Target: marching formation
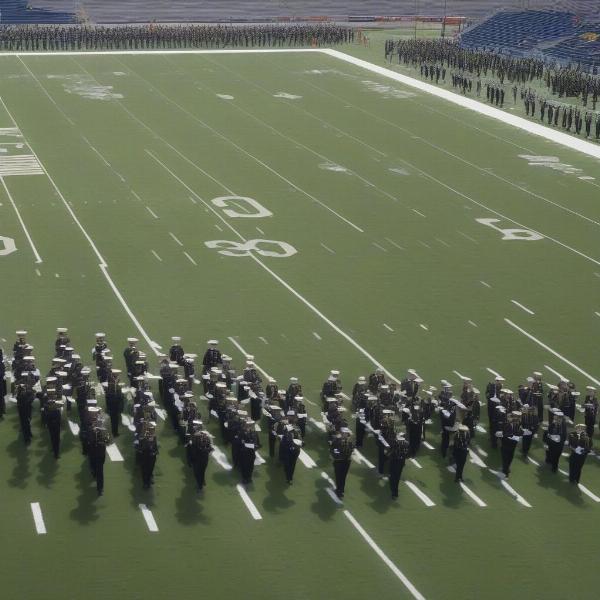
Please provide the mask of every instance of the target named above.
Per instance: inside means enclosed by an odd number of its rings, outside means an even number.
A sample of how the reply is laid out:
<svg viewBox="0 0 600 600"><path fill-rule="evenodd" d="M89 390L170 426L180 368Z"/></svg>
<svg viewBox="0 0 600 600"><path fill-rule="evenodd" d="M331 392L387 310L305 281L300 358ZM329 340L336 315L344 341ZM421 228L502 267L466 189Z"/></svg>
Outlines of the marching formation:
<svg viewBox="0 0 600 600"><path fill-rule="evenodd" d="M354 41L354 29L342 26L320 23L307 25L255 25L241 26L219 25L169 25L163 24L112 26L71 25L67 27L57 26L19 25L1 26L0 31L0 50L17 51L67 51L196 48L319 46L347 43Z"/></svg>
<svg viewBox="0 0 600 600"><path fill-rule="evenodd" d="M391 62L396 57L399 63L419 69L422 77L436 83L445 82L447 69L451 70L451 85L465 95L475 92L478 97L482 95L482 87L486 87L486 100L492 104L503 107L505 103L505 96L511 95L514 103L520 98L527 114L551 125L579 135L583 132L586 138L600 140L600 112L596 111L600 93L600 76L586 73L577 68L565 67L537 59L508 57L494 52L463 49L457 43L446 40L388 40L385 44L385 57ZM563 100L571 97L580 99L582 108ZM544 87L551 93L551 97L546 97L539 88Z"/></svg>
<svg viewBox="0 0 600 600"><path fill-rule="evenodd" d="M185 353L180 337L174 337L167 355L159 355L159 374L151 374L146 356L138 347L138 339L129 337L123 355L125 372L113 365L113 354L103 333L97 333L91 356L95 368L86 367L72 345L67 328L58 328L51 365L45 376L41 377L26 331L18 331L10 363L0 350L0 418L4 418L7 397L16 403L23 442L29 446L32 436L31 422L34 402L38 400L42 427L47 429L54 458L59 459L63 411L78 414L78 434L99 494L104 490L104 465L107 452L123 425L134 434L132 441L144 488L151 488L158 453L157 420L168 418L184 449L182 456L193 472L198 491L204 490L209 454L219 452L217 460L231 468L202 419L199 400L206 402L206 421L215 420L223 445L230 448L231 463L245 485L251 484L255 465L265 461L259 454L261 423L265 426L270 459L280 461L286 482L292 485L297 461L303 449L309 420L325 433L335 473L335 494L343 499L346 479L354 452L360 452L367 440L372 438L377 449L379 475L388 479L391 497L395 500L406 461L417 457L423 444L433 450L428 440L440 433L440 453L454 473L456 482L461 483L471 444L478 434L488 433L491 447L500 450L503 477L508 478L518 445L526 461L534 439L540 437L546 451L546 462L555 473L565 446L570 447L569 480L578 484L586 458L590 452L599 408L595 387L588 386L582 402L574 383L561 378L556 385L543 383L542 373L536 371L512 392L498 373L485 389L488 420L488 432L480 425L481 395L470 378L462 376L462 387L455 397L450 381L442 380L439 388L427 386L412 368L401 382L389 378L382 369L358 378L349 395L344 392L339 371L331 370L320 391L321 421L309 419L302 383L293 376L281 389L274 378L262 379L253 357L247 354L244 369L238 374L230 358L219 350L217 340L210 340L197 372L195 354ZM152 392L152 380L157 380L160 406ZM6 366L10 364L12 384L7 389ZM584 422L575 424L576 411L584 414ZM105 409L98 402L103 395ZM90 378L94 369L97 383Z"/></svg>

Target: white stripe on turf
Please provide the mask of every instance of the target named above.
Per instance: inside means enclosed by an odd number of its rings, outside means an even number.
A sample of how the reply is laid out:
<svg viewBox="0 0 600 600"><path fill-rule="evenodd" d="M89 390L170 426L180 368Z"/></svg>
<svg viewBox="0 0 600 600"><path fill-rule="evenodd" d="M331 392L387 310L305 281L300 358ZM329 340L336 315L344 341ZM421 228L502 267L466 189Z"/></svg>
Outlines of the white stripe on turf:
<svg viewBox="0 0 600 600"><path fill-rule="evenodd" d="M567 380L563 375L549 366L548 365L544 365L544 367L555 375L560 379L563 380Z"/></svg>
<svg viewBox="0 0 600 600"><path fill-rule="evenodd" d="M239 494L250 513L255 520L261 520L262 516L256 507L245 489L241 484L237 484L236 488Z"/></svg>
<svg viewBox="0 0 600 600"><path fill-rule="evenodd" d="M215 445L213 445L214 449L211 455L214 459L220 466L226 470L232 470L232 467L223 451Z"/></svg>
<svg viewBox="0 0 600 600"><path fill-rule="evenodd" d="M375 469L375 465L368 460L361 452L355 449L352 456L356 455L360 463L361 462L362 463L370 469Z"/></svg>
<svg viewBox="0 0 600 600"><path fill-rule="evenodd" d="M530 339L543 348L586 377L592 382L600 386L600 381L576 365L554 350L537 338L520 327L510 320L506 318L503 320L509 325Z"/></svg>
<svg viewBox="0 0 600 600"><path fill-rule="evenodd" d="M71 432L73 436L78 436L79 434L80 428L78 424L73 421L72 422L69 418L68 423L68 425Z"/></svg>
<svg viewBox="0 0 600 600"><path fill-rule="evenodd" d="M300 461L304 464L305 467L310 468L314 468L317 466L315 462L310 456L309 454L302 449L300 451L299 457Z"/></svg>
<svg viewBox="0 0 600 600"><path fill-rule="evenodd" d="M33 516L35 527L38 534L46 534L47 532L40 505L37 501L30 504Z"/></svg>
<svg viewBox="0 0 600 600"><path fill-rule="evenodd" d="M423 468L417 460L413 458L409 458L410 462L419 469L421 469Z"/></svg>
<svg viewBox="0 0 600 600"><path fill-rule="evenodd" d="M539 467L541 466L539 462L531 457L529 456L528 455L528 460L537 467Z"/></svg>
<svg viewBox="0 0 600 600"><path fill-rule="evenodd" d="M480 498L461 481L460 486L465 493L480 507L485 507L488 505Z"/></svg>
<svg viewBox="0 0 600 600"><path fill-rule="evenodd" d="M106 451L111 461L116 462L123 462L124 459L119 450L119 449L115 443L106 446Z"/></svg>
<svg viewBox="0 0 600 600"><path fill-rule="evenodd" d="M425 600L425 598L392 561L375 542L360 524L348 510L344 510L343 514L349 521L371 548L402 583L416 600Z"/></svg>
<svg viewBox="0 0 600 600"><path fill-rule="evenodd" d="M413 483L409 481L405 481L405 483L409 488L427 507L432 507L436 504L423 492Z"/></svg>
<svg viewBox="0 0 600 600"><path fill-rule="evenodd" d="M522 496L516 492L516 490L509 485L505 479L505 475L501 472L489 469L490 472L495 475L499 478L502 486L515 500L525 507L532 508L531 504L526 500Z"/></svg>
<svg viewBox="0 0 600 600"><path fill-rule="evenodd" d="M424 441L422 442L425 447L426 448L430 450L434 450L436 448L429 443L426 441Z"/></svg>
<svg viewBox="0 0 600 600"><path fill-rule="evenodd" d="M535 312L525 306L517 301L513 299L511 299L511 303L512 303L523 310L524 311L531 315L535 315Z"/></svg>
<svg viewBox="0 0 600 600"><path fill-rule="evenodd" d="M155 519L152 513L145 504L138 504L141 511L147 526L150 532L158 532L159 530Z"/></svg>
<svg viewBox="0 0 600 600"><path fill-rule="evenodd" d="M578 484L578 488L595 502L600 504L600 498L594 494L587 488L581 484Z"/></svg>
<svg viewBox="0 0 600 600"><path fill-rule="evenodd" d="M487 466L479 457L473 450L469 449L469 454L471 462L478 466L482 468L486 468Z"/></svg>
<svg viewBox="0 0 600 600"><path fill-rule="evenodd" d="M325 490L326 492L335 503L339 505L343 505L343 501L338 497L334 490L328 487Z"/></svg>

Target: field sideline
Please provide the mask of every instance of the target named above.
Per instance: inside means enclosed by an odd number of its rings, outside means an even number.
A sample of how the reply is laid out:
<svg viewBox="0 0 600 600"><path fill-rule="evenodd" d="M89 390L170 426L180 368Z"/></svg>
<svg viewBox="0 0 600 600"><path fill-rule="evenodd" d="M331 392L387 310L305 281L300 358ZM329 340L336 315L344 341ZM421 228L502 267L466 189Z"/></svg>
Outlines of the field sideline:
<svg viewBox="0 0 600 600"><path fill-rule="evenodd" d="M97 500L77 441L65 420L62 459L55 465L36 414L34 444L27 452L18 437L15 406L0 427L2 496L9 518L0 522L0 534L12 544L5 561L8 596L34 598L47 594L47 580L20 577L21 555L54 571L67 565L88 571L86 595L124 597L208 594L219 599L243 592L262 597L426 597L501 598L510 580L528 597L562 598L572 590L571 577L554 577L555 553L571 557L569 574L580 583L582 599L595 583L593 515L600 509L600 463L594 455L587 460L581 490L530 462L516 460L508 485L494 476L500 460L482 433L466 470L465 487L457 487L437 451L439 439L433 430L416 463L407 463L399 501L392 504L386 485L373 473L377 455L372 440L352 464L344 506L336 505L328 491L332 471L319 421L318 391L330 368L340 368L347 393L358 376L380 365L399 380L411 366L431 385L469 374L480 388L499 370L514 387L535 369L550 383L563 373L582 387L599 383L592 343L599 325L600 256L597 252L599 147L570 137L545 139L491 117L486 105L479 114L410 85L340 59L339 52L294 52L178 52L0 56L0 162L0 271L9 293L2 296L0 335L7 350L17 328L28 328L40 369L47 370L55 326L69 325L76 347L86 356L96 330L105 330L118 362L126 336L139 333L147 350L157 353L173 334L183 335L185 350L201 353L206 339L216 336L238 366L247 352L282 384L293 374L303 381L314 420L293 487L284 486L283 474L266 456L247 495L227 468L228 448L211 460L206 495L198 500L176 436L162 423L155 491L142 491L127 430L117 439L117 453L106 469L106 496ZM72 597L73 577L55 580L56 596ZM543 466L543 447L538 439L531 456ZM46 535L38 535L41 514Z"/></svg>

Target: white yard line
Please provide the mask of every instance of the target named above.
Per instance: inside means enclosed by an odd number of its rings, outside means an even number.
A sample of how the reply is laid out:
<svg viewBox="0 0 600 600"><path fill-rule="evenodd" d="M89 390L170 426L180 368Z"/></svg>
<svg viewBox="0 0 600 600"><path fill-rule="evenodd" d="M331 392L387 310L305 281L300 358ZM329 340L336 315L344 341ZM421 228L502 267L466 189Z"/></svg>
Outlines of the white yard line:
<svg viewBox="0 0 600 600"><path fill-rule="evenodd" d="M111 461L116 462L123 462L124 459L117 446L114 442L106 447L106 451Z"/></svg>
<svg viewBox="0 0 600 600"><path fill-rule="evenodd" d="M547 365L544 365L544 366L547 370L551 372L555 375L561 380L569 381L568 380L568 379L560 373L554 369Z"/></svg>
<svg viewBox="0 0 600 600"><path fill-rule="evenodd" d="M265 235L264 231L261 228L257 227L256 226L256 230L262 235Z"/></svg>
<svg viewBox="0 0 600 600"><path fill-rule="evenodd" d="M250 513L255 520L261 520L262 516L261 515L243 486L237 483L236 488L244 503L248 509Z"/></svg>
<svg viewBox="0 0 600 600"><path fill-rule="evenodd" d="M370 469L375 469L375 465L368 460L359 450L355 449L353 455L354 456L355 454L359 461Z"/></svg>
<svg viewBox="0 0 600 600"><path fill-rule="evenodd" d="M375 242L372 242L372 245L376 247L382 251L387 253L388 251L388 250L379 244Z"/></svg>
<svg viewBox="0 0 600 600"><path fill-rule="evenodd" d="M299 459L307 469L318 467L315 461L310 457L310 455L302 449L300 449Z"/></svg>
<svg viewBox="0 0 600 600"><path fill-rule="evenodd" d="M68 425L71 432L73 436L78 436L80 431L80 429L79 425L75 422L69 419L68 421Z"/></svg>
<svg viewBox="0 0 600 600"><path fill-rule="evenodd" d="M488 453L482 448L477 444L475 444L476 451L482 456L485 458L486 457L488 457Z"/></svg>
<svg viewBox="0 0 600 600"><path fill-rule="evenodd" d="M312 333L314 337L318 340L321 340L322 339L320 335L317 333L313 331Z"/></svg>
<svg viewBox="0 0 600 600"><path fill-rule="evenodd" d="M169 234L172 238L179 246L183 247L183 243L171 232L169 232Z"/></svg>
<svg viewBox="0 0 600 600"><path fill-rule="evenodd" d="M344 515L376 554L401 582L416 600L425 600L425 598L415 587L409 580L375 542L348 510L343 510Z"/></svg>
<svg viewBox="0 0 600 600"><path fill-rule="evenodd" d="M485 507L488 505L479 497L467 486L461 481L462 482L459 482L461 489L480 507Z"/></svg>
<svg viewBox="0 0 600 600"><path fill-rule="evenodd" d="M410 458L409 460L413 465L419 469L421 469L423 468L421 464L414 458Z"/></svg>
<svg viewBox="0 0 600 600"><path fill-rule="evenodd" d="M162 420L165 421L167 416L165 409L159 408L155 408L155 412L156 412L158 417Z"/></svg>
<svg viewBox="0 0 600 600"><path fill-rule="evenodd" d="M158 526L154 517L150 509L144 504L138 504L141 511L149 531L152 532L158 532L159 530Z"/></svg>
<svg viewBox="0 0 600 600"><path fill-rule="evenodd" d="M249 354L239 343L235 338L230 336L228 339L244 356L248 356ZM255 366L257 370L261 372L265 378L269 379L272 377L255 362Z"/></svg>
<svg viewBox="0 0 600 600"><path fill-rule="evenodd" d="M600 381L595 378L585 371L548 346L540 340L517 325L509 319L505 318L505 322L512 327L549 352L569 366L571 367L586 377L592 382L599 386L600 386Z"/></svg>
<svg viewBox="0 0 600 600"><path fill-rule="evenodd" d="M426 218L426 215L425 215L419 211L413 208L411 208L412 211L418 215L424 218Z"/></svg>
<svg viewBox="0 0 600 600"><path fill-rule="evenodd" d="M487 431L483 426L479 425L478 424L475 428L478 432L483 433L487 433Z"/></svg>
<svg viewBox="0 0 600 600"><path fill-rule="evenodd" d="M424 247L428 249L431 249L431 246L425 242L421 240L417 240L418 243Z"/></svg>
<svg viewBox="0 0 600 600"><path fill-rule="evenodd" d="M449 248L452 246L445 241L439 238L436 238L434 239L443 245Z"/></svg>
<svg viewBox="0 0 600 600"><path fill-rule="evenodd" d="M26 226L19 210L16 205L3 177L0 177L0 181L17 216L18 220L29 243L36 260L35 261L36 265L42 263L43 261L37 250L37 249Z"/></svg>
<svg viewBox="0 0 600 600"><path fill-rule="evenodd" d="M593 493L587 488L581 484L578 484L578 488L595 502L600 504L600 497L599 497Z"/></svg>
<svg viewBox="0 0 600 600"><path fill-rule="evenodd" d="M424 493L413 483L409 481L405 481L405 483L409 488L427 507L432 507L436 504Z"/></svg>
<svg viewBox="0 0 600 600"><path fill-rule="evenodd" d="M163 262L161 257L157 254L155 250L152 249L151 251L152 253L158 261Z"/></svg>
<svg viewBox="0 0 600 600"><path fill-rule="evenodd" d="M566 471L562 469L558 469L559 472L563 475L567 477L569 476L569 473Z"/></svg>
<svg viewBox="0 0 600 600"><path fill-rule="evenodd" d="M141 202L142 200L140 196L134 191L136 190L131 189L130 191L133 196L139 201Z"/></svg>
<svg viewBox="0 0 600 600"><path fill-rule="evenodd" d="M383 323L383 327L387 329L389 331L393 333L394 331L394 329L385 323Z"/></svg>
<svg viewBox="0 0 600 600"><path fill-rule="evenodd" d="M229 462L224 452L219 448L215 445L213 445L214 450L211 454L214 460L224 469L229 471L232 470L232 466Z"/></svg>
<svg viewBox="0 0 600 600"><path fill-rule="evenodd" d="M528 454L528 460L537 467L540 467L541 465L538 461L534 459L530 456Z"/></svg>
<svg viewBox="0 0 600 600"><path fill-rule="evenodd" d="M490 284L484 281L480 280L480 283L486 287L489 288L493 287Z"/></svg>
<svg viewBox="0 0 600 600"><path fill-rule="evenodd" d="M312 417L309 417L309 421L316 427L320 430L324 432L326 431L326 427L324 423L318 421Z"/></svg>
<svg viewBox="0 0 600 600"><path fill-rule="evenodd" d="M40 535L46 534L47 532L43 516L41 509L40 503L34 502L30 504L35 526L36 532Z"/></svg>
<svg viewBox="0 0 600 600"><path fill-rule="evenodd" d="M332 254L336 254L335 251L323 243L321 241L320 245L326 250Z"/></svg>
<svg viewBox="0 0 600 600"><path fill-rule="evenodd" d="M523 310L524 311L531 315L535 315L535 312L525 306L517 301L513 299L511 299L511 303L512 303Z"/></svg>
<svg viewBox="0 0 600 600"><path fill-rule="evenodd" d="M187 258L190 262L196 266L197 266L197 264L195 260L185 251L183 253Z"/></svg>
<svg viewBox="0 0 600 600"><path fill-rule="evenodd" d="M252 252L251 258L284 287L299 300L353 346L362 354L372 362L374 366L381 368L390 378L399 383L400 381L355 340L321 312L321 311L289 284L265 264L265 263ZM179 182L183 186L208 208L218 218L240 239L245 242L247 241L240 233L209 204L205 201L166 165L151 152L147 149L146 152Z"/></svg>
<svg viewBox="0 0 600 600"><path fill-rule="evenodd" d="M158 215L156 215L156 214L150 207L146 206L145 207L152 216L155 219L159 219Z"/></svg>
<svg viewBox="0 0 600 600"><path fill-rule="evenodd" d="M474 327L478 327L478 325L474 322L471 320L469 320L468 323Z"/></svg>
<svg viewBox="0 0 600 600"><path fill-rule="evenodd" d="M482 468L487 468L487 466L479 457L473 450L469 449L469 454L471 462L477 466L481 467Z"/></svg>
<svg viewBox="0 0 600 600"><path fill-rule="evenodd" d="M420 323L422 324L419 324L419 328L420 326L423 330L428 331L429 331L428 327L424 324Z"/></svg>
<svg viewBox="0 0 600 600"><path fill-rule="evenodd" d="M496 371L488 367L486 367L486 370L490 373L496 377L501 377L501 375Z"/></svg>
<svg viewBox="0 0 600 600"><path fill-rule="evenodd" d="M489 469L491 473L497 476L500 480L502 486L517 502L526 507L532 508L531 504L526 500L511 487L503 477L504 477L503 473L490 469Z"/></svg>
<svg viewBox="0 0 600 600"><path fill-rule="evenodd" d="M223 230L218 224L214 224L214 226L218 231L223 232Z"/></svg>
<svg viewBox="0 0 600 600"><path fill-rule="evenodd" d="M268 345L268 341L263 336L260 336L257 338L265 344Z"/></svg>
<svg viewBox="0 0 600 600"><path fill-rule="evenodd" d="M422 441L422 444L429 450L433 450L436 448L430 444L426 441Z"/></svg>
<svg viewBox="0 0 600 600"><path fill-rule="evenodd" d="M453 374L454 372L459 378L459 379L463 380L465 378L461 373L456 370L453 370Z"/></svg>
<svg viewBox="0 0 600 600"><path fill-rule="evenodd" d="M458 235L459 234L466 239L476 244L480 243L479 242L470 236L461 231L457 230Z"/></svg>

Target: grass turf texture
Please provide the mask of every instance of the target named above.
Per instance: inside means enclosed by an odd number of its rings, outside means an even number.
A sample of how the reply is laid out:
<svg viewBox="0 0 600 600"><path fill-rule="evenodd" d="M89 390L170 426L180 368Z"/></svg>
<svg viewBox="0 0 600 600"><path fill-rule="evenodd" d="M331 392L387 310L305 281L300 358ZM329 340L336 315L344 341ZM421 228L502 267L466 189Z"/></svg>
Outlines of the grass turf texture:
<svg viewBox="0 0 600 600"><path fill-rule="evenodd" d="M264 369L283 383L297 374L313 402L330 367L341 369L347 392L358 375L371 372L373 363L274 277L274 272L399 378L412 366L431 384L443 377L460 384L453 370L471 376L482 390L492 367L514 385L535 368L554 381L545 364L585 386L590 380L505 323L506 317L592 375L597 375L592 339L599 325L598 182L580 180L577 175L598 175L598 162L321 54L252 55L3 57L0 61L1 96L25 138L0 141L30 143L107 264L109 274L151 339L167 347L170 335L182 334L186 351L200 351L211 336L241 365L243 356L227 338L233 335ZM155 490L143 492L126 429L116 441L126 461L105 464L106 495L98 500L77 440L64 425L62 458L55 464L36 410L33 445L26 451L18 437L16 408L12 403L0 430L4 587L6 598L137 597L245 596L266 598L409 597L409 593L329 498L321 471L332 472L323 433L312 429L305 448L319 466L309 471L299 461L294 486L286 487L282 471L270 463L257 467L250 495L263 518L255 522L234 488L239 479L210 460L206 494L198 500L176 436L162 423ZM395 504L372 470L352 462L344 506L426 598L502 598L514 584L524 597L564 598L577 584L576 598L594 598L597 505L561 477L516 458L509 482L533 507L519 505L489 471L467 462L465 483L489 506L478 508L456 485L437 452L421 448L420 469L408 462L403 477L413 482L437 504L429 509L404 485ZM118 362L127 336L138 333L98 267L100 261L45 175L4 178L43 262L37 265L5 190L1 189L0 235L14 238L19 251L0 258L3 283L1 336L11 341L16 328L28 327L40 368L47 370L56 325L69 326L74 344L85 355L97 330L105 330ZM259 257L272 274L250 257L227 257L204 245L209 240L239 240L229 225L246 239L281 239L299 251L289 258ZM254 198L274 214L262 219L218 217L205 206L215 197L234 194ZM498 217L496 211L557 240L503 241L500 233L474 220ZM553 155L583 171L572 175L530 165L518 154ZM91 100L71 88L78 79L89 89L91 83L112 86L121 99ZM600 492L600 463L590 456L581 481L593 491ZM49 534L36 535L29 502L40 502ZM137 504L150 507L161 531L150 534ZM497 470L501 461L481 433L476 440L490 455L482 460ZM569 557L568 576L555 574L556 556ZM408 93L390 98L365 80ZM364 455L376 463L375 443L368 439ZM0 127L14 127L8 112L0 109ZM543 464L541 440L535 441L531 455ZM273 97L281 91L302 97L294 100ZM532 316L510 302L513 298L536 313ZM23 577L23 556L35 571ZM344 166L346 172L322 168L329 163ZM428 440L439 448L434 426ZM499 227L517 227L503 218Z"/></svg>

